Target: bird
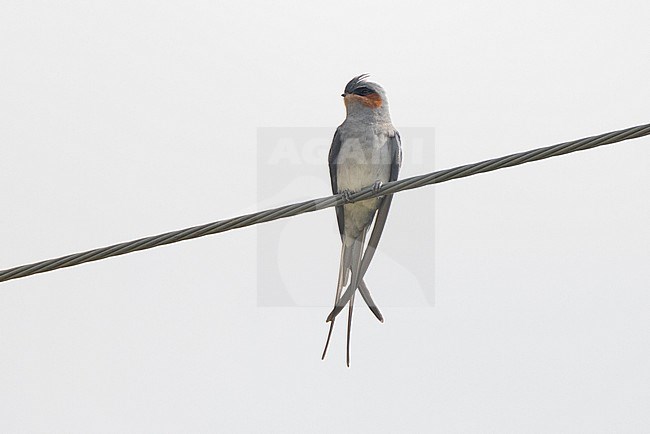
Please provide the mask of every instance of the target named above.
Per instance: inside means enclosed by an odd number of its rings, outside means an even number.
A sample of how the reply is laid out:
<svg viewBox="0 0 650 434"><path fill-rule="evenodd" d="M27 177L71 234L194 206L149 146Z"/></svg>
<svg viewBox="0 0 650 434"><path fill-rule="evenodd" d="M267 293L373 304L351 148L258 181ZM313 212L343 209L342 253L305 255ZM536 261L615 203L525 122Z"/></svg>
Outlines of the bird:
<svg viewBox="0 0 650 434"><path fill-rule="evenodd" d="M342 194L345 200L344 204L336 206L336 214L342 246L334 307L326 319L330 324L322 359L326 356L335 320L338 314L349 304L347 326L346 365L350 367L350 341L352 317L355 295L358 288L363 299L378 320L383 323L383 317L373 299L363 278L373 256L385 225L392 198L392 194L350 203L350 195L362 189L370 187L376 191L385 183L397 179L402 162L401 138L391 121L387 96L382 86L367 80L370 74L362 74L351 79L347 84L342 95L346 111L346 117L343 123L336 129L328 156L331 185L333 194ZM364 253L366 236L371 226L373 227ZM343 287L347 285L346 291L342 294Z"/></svg>

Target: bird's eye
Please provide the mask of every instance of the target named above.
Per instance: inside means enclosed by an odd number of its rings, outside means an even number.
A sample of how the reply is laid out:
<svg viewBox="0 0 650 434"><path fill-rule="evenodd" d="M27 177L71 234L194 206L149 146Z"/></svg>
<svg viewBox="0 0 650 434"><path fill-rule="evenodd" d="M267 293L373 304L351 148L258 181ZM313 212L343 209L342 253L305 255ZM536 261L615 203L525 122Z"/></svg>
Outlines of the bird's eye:
<svg viewBox="0 0 650 434"><path fill-rule="evenodd" d="M354 94L362 96L366 96L375 93L374 91L367 87L358 87L360 88L356 88L353 92Z"/></svg>

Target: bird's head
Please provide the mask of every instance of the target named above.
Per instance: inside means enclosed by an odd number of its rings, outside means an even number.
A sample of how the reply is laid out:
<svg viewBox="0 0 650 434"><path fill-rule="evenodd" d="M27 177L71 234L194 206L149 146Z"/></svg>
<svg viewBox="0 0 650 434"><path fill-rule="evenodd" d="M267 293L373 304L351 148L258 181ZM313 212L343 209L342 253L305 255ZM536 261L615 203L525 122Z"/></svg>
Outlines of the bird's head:
<svg viewBox="0 0 650 434"><path fill-rule="evenodd" d="M342 95L346 108L348 116L353 115L370 115L374 117L381 116L388 116L388 102L385 91L379 84L370 81L366 81L368 74L363 74L353 78L348 82Z"/></svg>

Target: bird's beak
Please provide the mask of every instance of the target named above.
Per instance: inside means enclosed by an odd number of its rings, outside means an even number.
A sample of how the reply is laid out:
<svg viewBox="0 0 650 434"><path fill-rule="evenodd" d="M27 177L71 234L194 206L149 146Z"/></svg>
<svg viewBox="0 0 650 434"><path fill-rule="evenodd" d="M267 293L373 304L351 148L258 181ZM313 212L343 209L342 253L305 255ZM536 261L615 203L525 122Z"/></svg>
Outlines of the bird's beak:
<svg viewBox="0 0 650 434"><path fill-rule="evenodd" d="M346 94L344 93L340 95L343 97L345 97Z"/></svg>

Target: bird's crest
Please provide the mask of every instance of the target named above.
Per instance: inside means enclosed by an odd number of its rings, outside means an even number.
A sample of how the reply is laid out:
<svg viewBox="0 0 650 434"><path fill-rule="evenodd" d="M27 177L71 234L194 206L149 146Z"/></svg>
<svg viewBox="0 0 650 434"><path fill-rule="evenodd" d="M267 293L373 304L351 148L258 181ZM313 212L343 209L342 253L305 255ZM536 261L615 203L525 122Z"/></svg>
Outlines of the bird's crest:
<svg viewBox="0 0 650 434"><path fill-rule="evenodd" d="M345 88L345 93L352 93L355 88L356 88L362 83L366 82L366 80L369 76L369 74L365 73L367 74L362 74L353 78L353 79L349 81Z"/></svg>

